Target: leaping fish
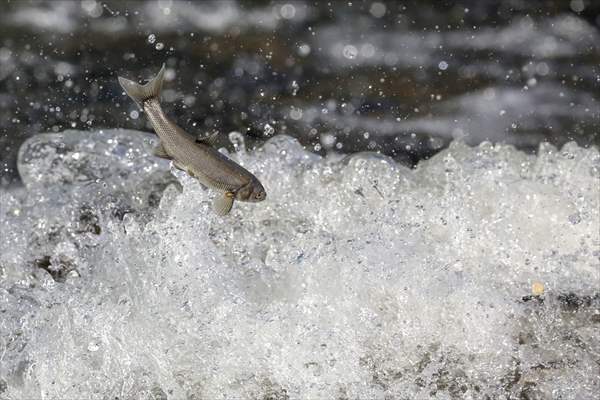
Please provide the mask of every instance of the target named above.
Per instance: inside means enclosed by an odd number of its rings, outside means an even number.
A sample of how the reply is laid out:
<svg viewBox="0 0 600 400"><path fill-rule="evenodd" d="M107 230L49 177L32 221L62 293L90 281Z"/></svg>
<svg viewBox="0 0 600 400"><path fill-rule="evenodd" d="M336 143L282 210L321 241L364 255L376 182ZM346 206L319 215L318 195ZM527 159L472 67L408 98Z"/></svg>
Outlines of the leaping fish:
<svg viewBox="0 0 600 400"><path fill-rule="evenodd" d="M228 214L233 206L234 200L249 202L259 202L265 200L266 192L259 180L251 173L212 147L216 134L205 138L197 139L169 120L162 110L159 100L164 78L165 64L156 76L146 84L142 85L119 76L118 81L127 94L144 110L160 140L154 151L155 156L173 161L175 167L186 172L205 186L219 192L213 201L213 208L216 213L221 216Z"/></svg>

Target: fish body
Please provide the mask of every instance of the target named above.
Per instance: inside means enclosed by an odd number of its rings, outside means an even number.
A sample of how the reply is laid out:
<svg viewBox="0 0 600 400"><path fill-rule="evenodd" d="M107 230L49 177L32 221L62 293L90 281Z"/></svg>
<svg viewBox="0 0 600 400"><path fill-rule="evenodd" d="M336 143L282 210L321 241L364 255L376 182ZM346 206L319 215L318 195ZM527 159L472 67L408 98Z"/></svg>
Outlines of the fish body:
<svg viewBox="0 0 600 400"><path fill-rule="evenodd" d="M214 211L220 215L225 215L231 210L234 200L249 202L256 202L263 201L266 197L266 191L257 178L251 173L221 153L211 146L212 138L196 139L174 123L165 115L159 101L160 93L164 77L164 65L156 77L143 86L122 77L118 78L119 82L127 94L143 108L160 140L159 144L156 148L154 154L159 157L172 160L175 166L194 177L205 186L219 192L213 204Z"/></svg>

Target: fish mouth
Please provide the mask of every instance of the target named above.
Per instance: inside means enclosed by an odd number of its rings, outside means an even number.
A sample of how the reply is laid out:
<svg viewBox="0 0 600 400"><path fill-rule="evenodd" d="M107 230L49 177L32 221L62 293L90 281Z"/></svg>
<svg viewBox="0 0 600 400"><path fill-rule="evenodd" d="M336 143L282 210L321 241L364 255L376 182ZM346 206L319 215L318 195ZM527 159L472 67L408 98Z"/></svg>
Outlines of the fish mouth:
<svg viewBox="0 0 600 400"><path fill-rule="evenodd" d="M255 198L251 198L244 200L243 201L255 203L257 203L261 202L265 200L265 197L259 199Z"/></svg>

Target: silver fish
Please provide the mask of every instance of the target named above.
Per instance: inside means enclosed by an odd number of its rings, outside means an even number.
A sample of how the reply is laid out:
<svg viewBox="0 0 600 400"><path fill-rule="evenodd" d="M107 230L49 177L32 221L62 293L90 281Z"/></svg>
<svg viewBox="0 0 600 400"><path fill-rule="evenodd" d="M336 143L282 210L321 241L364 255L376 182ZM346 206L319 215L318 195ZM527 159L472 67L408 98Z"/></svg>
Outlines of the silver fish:
<svg viewBox="0 0 600 400"><path fill-rule="evenodd" d="M164 78L165 64L156 76L146 84L142 85L119 76L118 81L127 94L144 110L161 141L154 150L155 156L171 160L177 168L187 172L190 176L194 177L203 185L219 192L213 203L213 209L217 214L222 216L229 213L235 200L249 202L259 202L265 200L266 192L259 180L251 173L212 147L216 134L199 140L193 137L166 117L160 105L159 99Z"/></svg>

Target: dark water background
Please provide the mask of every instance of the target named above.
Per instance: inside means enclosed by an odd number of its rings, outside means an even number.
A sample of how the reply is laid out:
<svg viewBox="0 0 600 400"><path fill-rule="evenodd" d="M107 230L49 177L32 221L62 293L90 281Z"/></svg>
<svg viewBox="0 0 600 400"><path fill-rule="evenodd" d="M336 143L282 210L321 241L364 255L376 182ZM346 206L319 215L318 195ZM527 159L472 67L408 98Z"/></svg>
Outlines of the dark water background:
<svg viewBox="0 0 600 400"><path fill-rule="evenodd" d="M143 80L156 73L164 61L168 68L162 103L168 114L190 132L201 136L213 131L246 133L251 147L280 132L296 137L307 147L317 152L376 150L413 164L439 151L457 137L472 145L485 140L509 143L531 152L544 140L559 146L573 139L583 146L600 144L600 16L600 3L587 0L559 1L512 0L508 1L280 1L198 2L162 0L144 1L1 1L0 6L0 179L3 185L18 183L16 160L19 144L35 133L73 129L130 128L151 130L144 116L119 88L116 75ZM230 145L224 133L220 144Z"/></svg>

